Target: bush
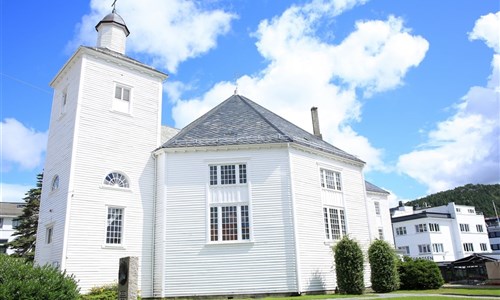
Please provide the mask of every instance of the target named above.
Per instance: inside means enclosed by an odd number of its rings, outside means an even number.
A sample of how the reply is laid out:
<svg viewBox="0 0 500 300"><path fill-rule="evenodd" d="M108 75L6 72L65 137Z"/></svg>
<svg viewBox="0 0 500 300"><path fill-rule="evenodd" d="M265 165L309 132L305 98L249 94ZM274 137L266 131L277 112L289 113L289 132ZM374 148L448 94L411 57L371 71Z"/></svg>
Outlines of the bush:
<svg viewBox="0 0 500 300"><path fill-rule="evenodd" d="M114 300L118 299L118 287L117 283L112 283L114 284L109 284L98 287L95 287L91 288L90 292L87 294L81 296L81 300Z"/></svg>
<svg viewBox="0 0 500 300"><path fill-rule="evenodd" d="M390 292L399 289L399 280L397 264L398 264L398 258L392 246L382 240L375 240L370 246L368 252L369 261L371 269L371 280L372 288L375 292L382 293Z"/></svg>
<svg viewBox="0 0 500 300"><path fill-rule="evenodd" d="M73 276L68 276L65 272L61 272L55 268L47 265L42 267L33 265L32 263L20 258L15 258L1 253L0 258L0 299L8 300L27 299L41 299L45 300L60 299L70 300L79 298L79 289Z"/></svg>
<svg viewBox="0 0 500 300"><path fill-rule="evenodd" d="M334 248L335 265L337 281L338 292L342 294L362 294L364 290L363 267L363 254L360 247L357 242L344 235L344 237L337 244Z"/></svg>
<svg viewBox="0 0 500 300"><path fill-rule="evenodd" d="M421 259L413 259L409 257L405 257L403 262L401 262L398 268L401 285L400 289L411 290L415 290L436 289L442 286L444 283L441 273L436 263L433 261Z"/></svg>

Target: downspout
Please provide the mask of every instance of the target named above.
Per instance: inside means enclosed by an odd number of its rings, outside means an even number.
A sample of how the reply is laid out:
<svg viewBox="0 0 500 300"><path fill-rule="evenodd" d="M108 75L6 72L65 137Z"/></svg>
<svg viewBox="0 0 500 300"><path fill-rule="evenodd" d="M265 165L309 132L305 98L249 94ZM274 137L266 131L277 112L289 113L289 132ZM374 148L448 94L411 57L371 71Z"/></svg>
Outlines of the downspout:
<svg viewBox="0 0 500 300"><path fill-rule="evenodd" d="M155 281L155 271L154 267L155 263L155 250L156 246L155 239L156 212L157 192L157 164L156 153L153 151L151 155L154 163L154 169L153 192L153 198L152 221L152 237L151 241L152 245L151 252L151 296L154 297Z"/></svg>
<svg viewBox="0 0 500 300"><path fill-rule="evenodd" d="M300 256L299 238L297 226L298 222L297 223L295 196L294 189L293 170L293 166L290 154L290 144L287 145L288 154L290 178L290 193L292 212L293 232L295 247L295 259L296 265L297 289L297 293L300 295L302 291L301 280Z"/></svg>

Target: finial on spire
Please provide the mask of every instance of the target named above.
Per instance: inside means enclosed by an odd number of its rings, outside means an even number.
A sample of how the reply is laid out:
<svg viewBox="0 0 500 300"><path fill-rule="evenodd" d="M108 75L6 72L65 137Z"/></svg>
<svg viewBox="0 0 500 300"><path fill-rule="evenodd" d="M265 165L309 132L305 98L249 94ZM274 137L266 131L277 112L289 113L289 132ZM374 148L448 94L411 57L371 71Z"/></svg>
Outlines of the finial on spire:
<svg viewBox="0 0 500 300"><path fill-rule="evenodd" d="M237 84L234 91L234 95L238 95L238 87Z"/></svg>
<svg viewBox="0 0 500 300"><path fill-rule="evenodd" d="M116 1L118 0L114 0L111 6L113 7L112 12L113 13L117 12L116 11Z"/></svg>

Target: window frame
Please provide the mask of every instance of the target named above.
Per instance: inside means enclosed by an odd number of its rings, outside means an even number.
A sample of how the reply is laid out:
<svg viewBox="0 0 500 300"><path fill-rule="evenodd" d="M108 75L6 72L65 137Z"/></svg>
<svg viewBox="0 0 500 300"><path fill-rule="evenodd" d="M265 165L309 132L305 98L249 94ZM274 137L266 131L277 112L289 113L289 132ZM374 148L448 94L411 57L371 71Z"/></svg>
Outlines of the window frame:
<svg viewBox="0 0 500 300"><path fill-rule="evenodd" d="M60 183L60 179L58 174L54 175L51 181L51 192L54 192L58 190L59 188Z"/></svg>
<svg viewBox="0 0 500 300"><path fill-rule="evenodd" d="M404 250L405 254L405 255L409 255L410 253L410 247L408 246L400 246L396 249L400 250Z"/></svg>
<svg viewBox="0 0 500 300"><path fill-rule="evenodd" d="M481 224L476 224L476 231L480 233L483 233L484 231L483 225Z"/></svg>
<svg viewBox="0 0 500 300"><path fill-rule="evenodd" d="M440 227L439 223L429 223L428 226L429 232L440 232Z"/></svg>
<svg viewBox="0 0 500 300"><path fill-rule="evenodd" d="M375 211L376 215L381 215L380 206L380 202L376 201L374 201L374 203Z"/></svg>
<svg viewBox="0 0 500 300"><path fill-rule="evenodd" d="M323 205L323 224L324 237L326 241L331 242L335 242L341 240L344 236L348 235L346 214L345 212L345 208L336 206L327 205ZM338 223L333 222L338 220ZM337 211L335 215L335 210Z"/></svg>
<svg viewBox="0 0 500 300"><path fill-rule="evenodd" d="M432 249L433 253L444 253L444 247L443 243L433 243L432 245Z"/></svg>
<svg viewBox="0 0 500 300"><path fill-rule="evenodd" d="M323 167L320 167L320 184L321 188L328 190L340 192L344 191L343 190L342 176L341 172ZM331 173L331 180L327 179L329 178L327 173Z"/></svg>
<svg viewBox="0 0 500 300"><path fill-rule="evenodd" d="M423 233L428 231L427 225L426 223L423 223L419 224L415 224L415 227L416 233Z"/></svg>
<svg viewBox="0 0 500 300"><path fill-rule="evenodd" d="M124 248L125 242L125 226L126 212L126 208L122 206L106 205L106 212L104 232L104 248ZM116 239L116 236L112 236L116 231L109 227L115 227L118 225L113 225L109 223L110 219L110 210L120 210L121 212L120 216L121 216L120 224L118 224L119 228L119 242L112 242L111 239Z"/></svg>
<svg viewBox="0 0 500 300"><path fill-rule="evenodd" d="M378 230L379 240L383 240L385 239L384 232L383 228L381 227L379 227Z"/></svg>
<svg viewBox="0 0 500 300"><path fill-rule="evenodd" d="M419 244L418 246L419 254L427 254L432 253L432 249L430 244Z"/></svg>
<svg viewBox="0 0 500 300"><path fill-rule="evenodd" d="M396 230L396 235L398 236L407 235L407 231L406 226L399 226L401 227L396 227L395 232Z"/></svg>
<svg viewBox="0 0 500 300"><path fill-rule="evenodd" d="M240 161L209 161L207 165L208 169L207 185L208 191L212 190L219 191L238 189L248 189L248 198L227 202L212 201L211 197L207 197L207 218L206 222L207 228L206 244L217 244L246 243L253 242L253 229L250 186L248 170L249 170L248 161L244 160Z"/></svg>
<svg viewBox="0 0 500 300"><path fill-rule="evenodd" d="M19 225L20 225L21 221L19 218L14 218L13 217L11 226L14 231L15 228L16 230Z"/></svg>
<svg viewBox="0 0 500 300"><path fill-rule="evenodd" d="M132 109L133 93L133 89L131 86L121 83L115 82L112 97L112 111L127 114L131 114ZM128 93L128 99L124 99L126 94L125 91L129 92ZM118 96L118 90L120 91Z"/></svg>
<svg viewBox="0 0 500 300"><path fill-rule="evenodd" d="M462 232L470 232L470 228L469 224L465 223L460 223L459 225L461 233Z"/></svg>
<svg viewBox="0 0 500 300"><path fill-rule="evenodd" d="M122 190L130 190L130 180L128 176L123 172L117 171L112 171L106 174L103 179L102 182L102 187L113 189ZM114 184L109 184L118 179L114 177L115 175L119 175L120 179ZM125 183L126 186L121 186L122 183Z"/></svg>
<svg viewBox="0 0 500 300"><path fill-rule="evenodd" d="M46 228L45 243L47 244L51 244L53 241L53 233L54 227L52 224L51 226L47 226Z"/></svg>
<svg viewBox="0 0 500 300"><path fill-rule="evenodd" d="M473 243L463 243L463 246L464 252L474 252L474 250Z"/></svg>
<svg viewBox="0 0 500 300"><path fill-rule="evenodd" d="M480 243L480 247L481 251L488 251L487 243Z"/></svg>
<svg viewBox="0 0 500 300"><path fill-rule="evenodd" d="M0 229L3 229L4 219L4 217L0 217Z"/></svg>

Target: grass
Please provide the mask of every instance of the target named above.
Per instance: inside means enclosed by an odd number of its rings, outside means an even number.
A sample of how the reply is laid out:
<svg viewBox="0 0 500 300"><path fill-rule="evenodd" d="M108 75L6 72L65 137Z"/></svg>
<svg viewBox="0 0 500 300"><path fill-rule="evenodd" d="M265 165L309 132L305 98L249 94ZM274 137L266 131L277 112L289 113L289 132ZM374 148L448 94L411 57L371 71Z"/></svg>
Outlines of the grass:
<svg viewBox="0 0 500 300"><path fill-rule="evenodd" d="M401 290L390 293L395 297L386 298L391 300L406 299L413 299L432 300L437 299L442 300L459 299L463 300L463 297L449 297L439 296L437 295L476 296L491 296L496 297L500 296L500 287L479 287L477 288L444 288L429 290ZM309 295L290 297L272 297L262 298L265 300L301 300L324 299L347 298L358 299L368 297L372 299L377 295L370 292L362 295L340 295L336 294L320 295ZM420 294L413 296L405 296L397 297L396 294ZM427 294L430 296L424 296L421 294Z"/></svg>

